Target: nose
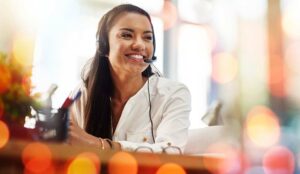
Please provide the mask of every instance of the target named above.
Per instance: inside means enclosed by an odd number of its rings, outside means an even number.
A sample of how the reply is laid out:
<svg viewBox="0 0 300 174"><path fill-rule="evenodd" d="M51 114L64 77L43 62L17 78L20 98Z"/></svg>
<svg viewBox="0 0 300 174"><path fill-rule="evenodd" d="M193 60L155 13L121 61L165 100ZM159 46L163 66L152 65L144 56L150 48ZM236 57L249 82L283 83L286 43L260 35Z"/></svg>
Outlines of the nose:
<svg viewBox="0 0 300 174"><path fill-rule="evenodd" d="M134 40L132 45L132 49L136 51L144 51L146 47L146 46L142 38L137 38L135 39Z"/></svg>

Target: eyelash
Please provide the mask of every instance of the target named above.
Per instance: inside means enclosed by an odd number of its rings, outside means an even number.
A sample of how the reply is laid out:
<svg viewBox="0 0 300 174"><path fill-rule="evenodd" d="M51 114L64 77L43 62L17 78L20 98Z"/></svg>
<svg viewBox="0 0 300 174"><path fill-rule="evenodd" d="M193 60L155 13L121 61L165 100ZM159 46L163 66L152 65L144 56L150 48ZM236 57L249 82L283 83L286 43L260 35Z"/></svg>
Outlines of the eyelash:
<svg viewBox="0 0 300 174"><path fill-rule="evenodd" d="M129 39L133 37L131 34L127 33L122 33L121 36L122 38ZM153 37L151 36L145 36L144 39L150 41L154 40L153 39Z"/></svg>
<svg viewBox="0 0 300 174"><path fill-rule="evenodd" d="M123 38L129 38L130 37L131 39L132 35L128 33L122 33L121 36Z"/></svg>
<svg viewBox="0 0 300 174"><path fill-rule="evenodd" d="M145 39L151 41L153 40L153 37L151 36L145 36Z"/></svg>

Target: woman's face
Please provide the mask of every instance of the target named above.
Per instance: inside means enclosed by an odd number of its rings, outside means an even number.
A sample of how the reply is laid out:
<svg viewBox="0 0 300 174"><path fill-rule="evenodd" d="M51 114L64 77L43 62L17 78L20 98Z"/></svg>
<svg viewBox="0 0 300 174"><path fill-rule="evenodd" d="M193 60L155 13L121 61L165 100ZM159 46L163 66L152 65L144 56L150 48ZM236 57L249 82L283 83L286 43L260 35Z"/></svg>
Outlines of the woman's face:
<svg viewBox="0 0 300 174"><path fill-rule="evenodd" d="M117 74L122 73L140 74L146 69L148 65L144 61L144 59L151 59L153 55L153 33L150 22L147 17L140 14L134 13L121 13L116 19L109 33L109 55L108 55L112 68Z"/></svg>

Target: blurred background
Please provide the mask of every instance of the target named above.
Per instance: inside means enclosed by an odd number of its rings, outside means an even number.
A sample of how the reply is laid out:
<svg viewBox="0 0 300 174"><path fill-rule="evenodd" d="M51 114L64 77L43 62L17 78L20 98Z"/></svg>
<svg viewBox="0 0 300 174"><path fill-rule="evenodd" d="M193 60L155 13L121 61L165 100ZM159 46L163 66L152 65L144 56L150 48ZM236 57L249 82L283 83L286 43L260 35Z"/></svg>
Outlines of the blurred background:
<svg viewBox="0 0 300 174"><path fill-rule="evenodd" d="M95 54L97 24L102 15L114 6L125 2L137 5L147 10L151 15L154 24L157 43L156 55L158 59L154 64L165 77L180 81L186 84L191 91L192 97L191 129L204 127L208 125L202 118L211 114L218 120L213 124L223 124L230 125L230 133L238 140L240 153L235 149L231 149L236 156L242 157L241 164L227 170L232 171L243 169L244 173L267 173L275 169L283 173L299 173L298 165L300 158L299 148L300 100L300 67L300 10L300 0L150 0L63 0L0 0L0 51L8 53L12 52L16 58L26 66L32 67L32 76L33 92L46 92L52 84L57 84L58 88L53 97L53 107L59 107L72 89L79 83L81 70L87 60Z"/></svg>

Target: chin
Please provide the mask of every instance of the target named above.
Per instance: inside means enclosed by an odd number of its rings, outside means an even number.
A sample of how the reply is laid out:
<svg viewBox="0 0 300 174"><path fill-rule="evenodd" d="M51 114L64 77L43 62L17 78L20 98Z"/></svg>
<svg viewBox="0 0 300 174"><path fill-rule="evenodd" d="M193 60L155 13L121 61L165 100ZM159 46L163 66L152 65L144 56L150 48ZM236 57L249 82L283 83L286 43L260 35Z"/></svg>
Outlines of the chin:
<svg viewBox="0 0 300 174"><path fill-rule="evenodd" d="M136 68L131 68L131 70L130 70L132 74L142 74L142 72L146 70L147 67L134 67Z"/></svg>

